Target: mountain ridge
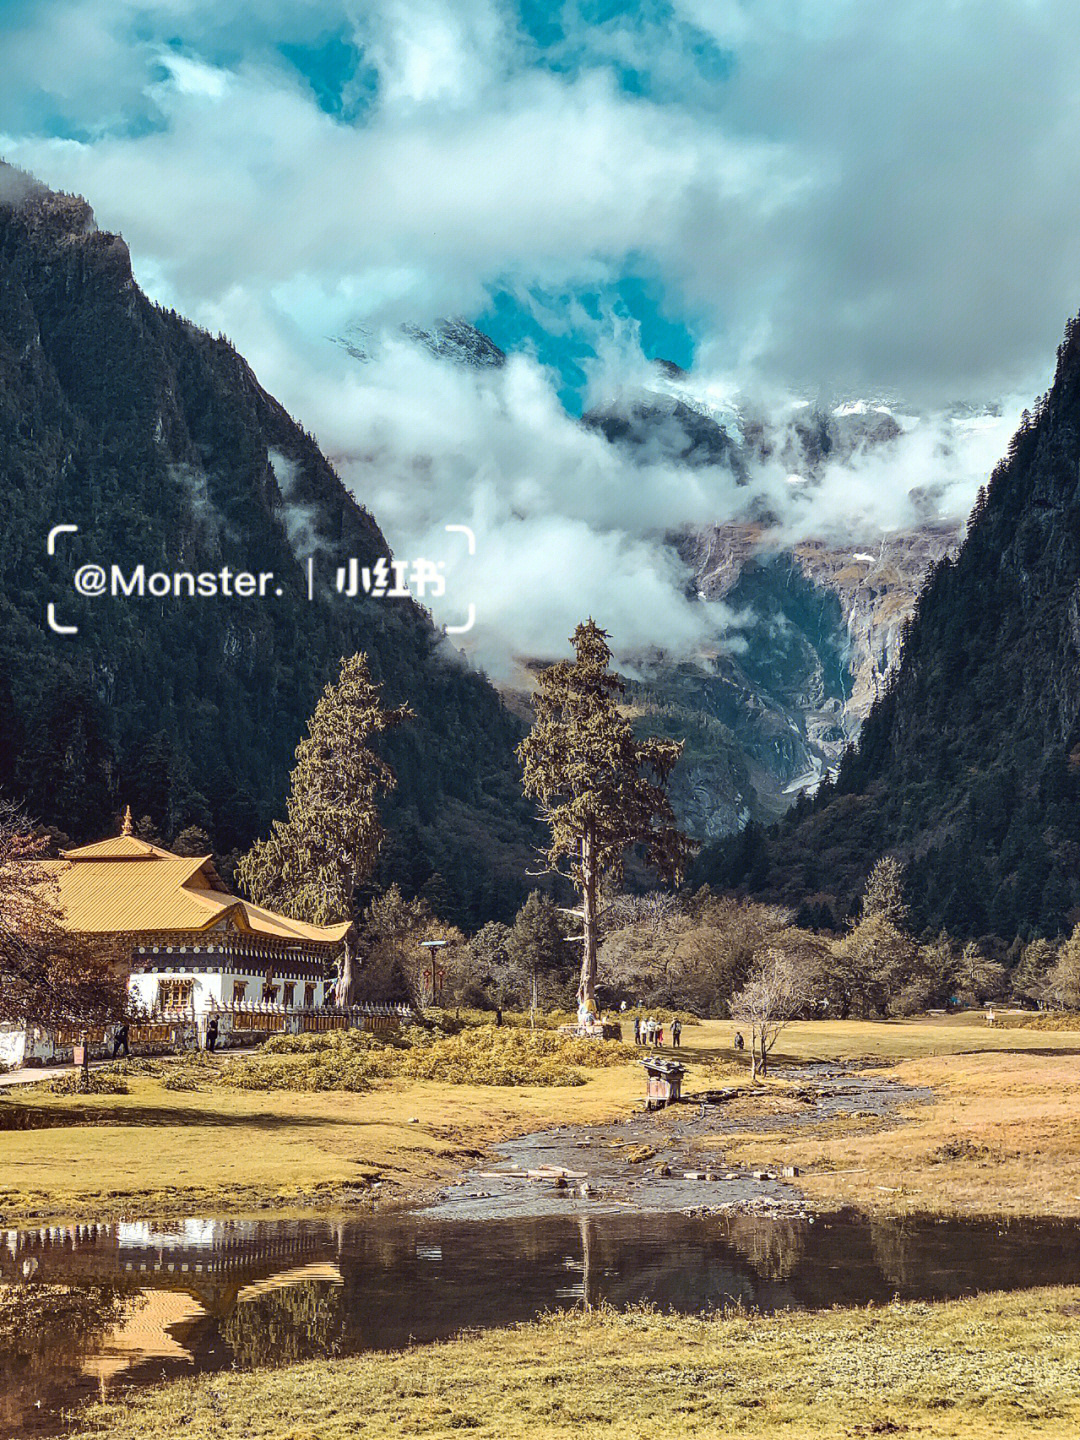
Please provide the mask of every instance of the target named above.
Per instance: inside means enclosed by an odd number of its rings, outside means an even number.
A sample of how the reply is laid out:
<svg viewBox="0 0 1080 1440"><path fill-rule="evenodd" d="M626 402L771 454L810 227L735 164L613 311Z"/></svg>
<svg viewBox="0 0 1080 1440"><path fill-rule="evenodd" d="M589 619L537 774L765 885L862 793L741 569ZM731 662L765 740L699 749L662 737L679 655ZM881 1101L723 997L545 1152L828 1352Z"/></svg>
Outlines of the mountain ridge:
<svg viewBox="0 0 1080 1440"><path fill-rule="evenodd" d="M338 596L331 587L335 565L353 557L366 566L391 553L373 517L348 491L312 439L265 390L231 344L152 304L136 285L124 240L98 229L86 201L57 194L9 167L0 167L0 468L7 493L0 534L0 787L21 797L38 817L82 841L103 830L123 803L170 834L188 823L206 827L220 850L242 849L281 812L292 755L323 685L335 677L339 657L363 648L390 704L408 699L418 716L384 747L400 783L384 806L391 834L386 855L408 890L440 874L454 893L457 919L476 920L514 908L536 832L512 752L522 730L485 680L467 667L415 601ZM263 600L83 599L71 588L71 570L82 562L188 571L236 569L273 571L283 593ZM319 555L326 590L307 600L301 539ZM45 554L45 537L55 524L78 524L51 561ZM78 635L53 636L44 625L48 601Z"/></svg>

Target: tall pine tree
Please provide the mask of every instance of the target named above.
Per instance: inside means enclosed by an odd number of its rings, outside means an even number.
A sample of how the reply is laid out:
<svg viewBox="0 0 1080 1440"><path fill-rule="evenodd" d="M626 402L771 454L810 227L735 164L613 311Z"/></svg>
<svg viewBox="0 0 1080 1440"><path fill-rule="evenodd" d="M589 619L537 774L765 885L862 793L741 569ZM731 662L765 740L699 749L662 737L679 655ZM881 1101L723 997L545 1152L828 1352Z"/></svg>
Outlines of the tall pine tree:
<svg viewBox="0 0 1080 1440"><path fill-rule="evenodd" d="M395 787L394 773L370 746L378 735L399 725L414 713L406 706L382 709L379 686L372 681L364 654L342 660L338 683L327 685L309 723L309 734L297 747L285 822L275 821L269 839L257 841L238 866L238 876L254 900L316 925L355 920L356 889L375 868L384 833L378 813L378 794ZM355 945L351 932L345 944L337 990L338 1003L351 1003L355 987Z"/></svg>
<svg viewBox="0 0 1080 1440"><path fill-rule="evenodd" d="M682 751L682 743L655 737L637 740L617 701L625 686L610 670L611 653L605 632L590 618L572 636L577 659L553 665L540 672L534 704L536 724L517 750L524 769L524 793L539 800L541 814L552 835L544 857L549 871L568 874L581 895L583 919L583 952L578 993L579 1008L595 1012L598 896L601 876L621 879L627 849L642 845L645 861L665 879L678 880L689 856L691 842L677 829L674 813L664 787Z"/></svg>

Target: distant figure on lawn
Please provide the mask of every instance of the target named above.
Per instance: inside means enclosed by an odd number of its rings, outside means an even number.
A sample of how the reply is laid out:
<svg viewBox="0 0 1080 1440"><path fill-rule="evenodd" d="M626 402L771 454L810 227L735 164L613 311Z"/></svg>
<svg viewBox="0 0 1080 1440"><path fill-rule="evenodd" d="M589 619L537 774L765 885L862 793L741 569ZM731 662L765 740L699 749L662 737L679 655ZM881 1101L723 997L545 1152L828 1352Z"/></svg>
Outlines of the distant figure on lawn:
<svg viewBox="0 0 1080 1440"><path fill-rule="evenodd" d="M115 1033L113 1041L112 1058L117 1059L122 1049L126 1058L129 1054L129 1034L128 1025L122 1022Z"/></svg>
<svg viewBox="0 0 1080 1440"><path fill-rule="evenodd" d="M656 1030L656 1043L659 1048L662 1048L664 1044L664 1031L662 1022L658 1022Z"/></svg>
<svg viewBox="0 0 1080 1440"><path fill-rule="evenodd" d="M672 1046L675 1048L681 1048L681 1043L682 1023L678 1018L674 1018L671 1028Z"/></svg>
<svg viewBox="0 0 1080 1440"><path fill-rule="evenodd" d="M988 1026L994 1026L995 1022L995 1013L992 1007L986 1011L986 1019Z"/></svg>
<svg viewBox="0 0 1080 1440"><path fill-rule="evenodd" d="M503 1012L501 1007L496 1007L496 1017L495 1021L496 1027L501 1027L503 1023Z"/></svg>
<svg viewBox="0 0 1080 1440"><path fill-rule="evenodd" d="M206 1031L206 1038L205 1047L208 1053L212 1053L215 1051L219 1033L219 1024L216 1017L212 1017L208 1023Z"/></svg>
<svg viewBox="0 0 1080 1440"><path fill-rule="evenodd" d="M641 1020L639 1016L635 1016L633 1027L633 1038L635 1046L641 1045Z"/></svg>
<svg viewBox="0 0 1080 1440"><path fill-rule="evenodd" d="M743 1036L740 1031L736 1031L734 1037L733 1044L735 1051L742 1051L745 1047L745 1041Z"/></svg>

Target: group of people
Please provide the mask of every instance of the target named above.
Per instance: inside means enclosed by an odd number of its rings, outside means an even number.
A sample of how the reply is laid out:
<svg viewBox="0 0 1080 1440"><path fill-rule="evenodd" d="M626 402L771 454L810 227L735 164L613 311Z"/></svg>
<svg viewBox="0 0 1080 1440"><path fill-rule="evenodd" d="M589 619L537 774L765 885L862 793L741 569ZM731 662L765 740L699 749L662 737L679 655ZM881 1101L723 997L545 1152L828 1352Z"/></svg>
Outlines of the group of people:
<svg viewBox="0 0 1080 1440"><path fill-rule="evenodd" d="M634 1044L662 1048L665 1043L663 1023L653 1018L634 1017ZM677 1018L673 1018L670 1028L670 1040L673 1048L681 1047L682 1022Z"/></svg>

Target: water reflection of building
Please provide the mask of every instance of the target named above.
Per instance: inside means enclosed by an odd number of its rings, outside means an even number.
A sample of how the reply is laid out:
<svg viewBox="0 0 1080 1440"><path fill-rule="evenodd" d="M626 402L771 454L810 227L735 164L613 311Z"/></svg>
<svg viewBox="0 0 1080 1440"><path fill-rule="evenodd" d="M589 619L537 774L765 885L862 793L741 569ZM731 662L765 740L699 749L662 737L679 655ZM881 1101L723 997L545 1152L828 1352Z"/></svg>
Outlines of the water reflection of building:
<svg viewBox="0 0 1080 1440"><path fill-rule="evenodd" d="M82 1395L84 1382L103 1398L116 1384L227 1366L237 1360L227 1336L236 1319L276 1294L310 1286L318 1290L341 1288L334 1225L192 1220L174 1222L71 1225L3 1232L0 1248L0 1282L39 1283L127 1291L120 1320L102 1332L86 1334L79 1353L50 1358L47 1345L39 1358L46 1372L40 1379L46 1394L53 1374L74 1368L78 1380L67 1379L68 1389Z"/></svg>
<svg viewBox="0 0 1080 1440"><path fill-rule="evenodd" d="M220 1298L288 1269L337 1258L334 1224L184 1219L173 1222L134 1222L45 1227L35 1230L8 1230L0 1256L0 1279L18 1279L31 1264L35 1280L64 1284L123 1281L156 1288L182 1288L204 1303L210 1312L220 1307Z"/></svg>

